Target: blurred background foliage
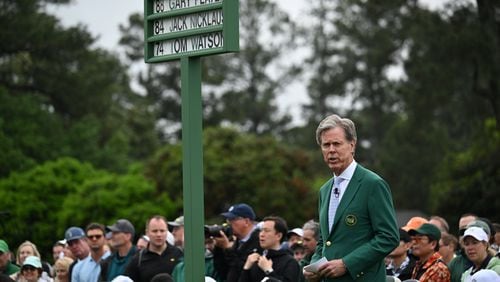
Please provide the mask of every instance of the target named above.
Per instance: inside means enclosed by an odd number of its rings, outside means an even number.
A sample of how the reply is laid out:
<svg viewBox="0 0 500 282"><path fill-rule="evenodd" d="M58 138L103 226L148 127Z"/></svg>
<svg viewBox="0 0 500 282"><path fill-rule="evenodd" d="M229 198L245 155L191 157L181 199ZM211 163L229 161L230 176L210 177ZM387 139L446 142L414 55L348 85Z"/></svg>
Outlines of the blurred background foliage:
<svg viewBox="0 0 500 282"><path fill-rule="evenodd" d="M221 223L219 214L236 202L245 202L253 206L259 218L271 214L283 215L291 227L301 226L306 220L317 217L317 190L330 174L315 143L315 127L324 116L335 112L356 121L359 136L356 160L381 175L391 184L395 207L444 216L454 228L461 213L472 212L498 222L500 206L500 22L493 12L500 9L499 1L451 1L443 10L431 11L421 6L416 0L396 1L392 0L370 1L359 0L313 1L306 12L310 22L295 22L271 0L244 1L240 2L241 52L203 58L203 72L205 212L207 223ZM64 5L70 1L24 0L0 0L0 23L4 28L0 32L0 234L13 248L25 240L31 240L47 251L70 225L84 226L93 221L109 224L122 217L129 218L140 233L147 217L160 213L171 220L182 213L182 136L180 130L180 72L178 63L143 65L143 19L141 14L130 15L129 24L120 27L124 56L92 46L96 39L84 26L63 27L58 18L45 12L45 5ZM296 79L306 82L309 101L303 104L299 123L293 121L291 112L280 107L277 96L295 94L287 86ZM301 47L310 50L300 63L289 63L288 57ZM133 80L141 90L130 88ZM272 36L272 43L262 36Z"/></svg>

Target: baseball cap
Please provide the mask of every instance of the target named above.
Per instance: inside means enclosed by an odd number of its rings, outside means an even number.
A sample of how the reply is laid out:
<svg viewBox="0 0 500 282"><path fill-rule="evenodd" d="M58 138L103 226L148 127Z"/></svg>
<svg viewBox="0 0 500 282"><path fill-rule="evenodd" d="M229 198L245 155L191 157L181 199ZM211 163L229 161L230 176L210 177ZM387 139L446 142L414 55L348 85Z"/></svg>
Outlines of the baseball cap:
<svg viewBox="0 0 500 282"><path fill-rule="evenodd" d="M67 229L65 233L65 240L68 242L74 240L80 239L85 237L85 233L82 228L78 227L71 227Z"/></svg>
<svg viewBox="0 0 500 282"><path fill-rule="evenodd" d="M408 232L410 230L414 229L418 229L422 224L427 223L428 223L428 220L422 217L412 217L407 223L406 225L402 227L402 229Z"/></svg>
<svg viewBox="0 0 500 282"><path fill-rule="evenodd" d="M118 219L113 225L109 226L106 227L106 230L113 232L118 232L129 233L133 235L135 234L135 229L131 222L129 220L125 219Z"/></svg>
<svg viewBox="0 0 500 282"><path fill-rule="evenodd" d="M417 229L412 229L407 233L411 236L417 235L418 234L422 235L426 235L433 239L437 241L439 241L441 237L441 232L435 225L428 223L424 223Z"/></svg>
<svg viewBox="0 0 500 282"><path fill-rule="evenodd" d="M9 248L7 243L4 240L0 240L0 252L5 253L9 252Z"/></svg>
<svg viewBox="0 0 500 282"><path fill-rule="evenodd" d="M464 234L464 238L468 236L470 236L474 238L479 241L483 241L488 242L489 240L487 233L481 228L479 227L474 226L472 227L467 228Z"/></svg>
<svg viewBox="0 0 500 282"><path fill-rule="evenodd" d="M22 266L24 267L24 266L28 265L32 266L36 268L42 268L42 264L41 263L40 258L39 258L35 256L30 256L26 257Z"/></svg>
<svg viewBox="0 0 500 282"><path fill-rule="evenodd" d="M221 215L230 220L238 217L247 218L252 219L250 220L255 220L255 214L252 208L248 205L244 203L239 203L241 204L237 204L230 207L227 212L221 214Z"/></svg>
<svg viewBox="0 0 500 282"><path fill-rule="evenodd" d="M302 229L300 228L295 228L287 232L288 237L289 236L293 234L297 235L301 237L303 237L304 233Z"/></svg>
<svg viewBox="0 0 500 282"><path fill-rule="evenodd" d="M484 230L488 237L489 237L491 233L491 229L490 228L486 222L479 219L477 219L467 224L466 230L471 227L478 227Z"/></svg>
<svg viewBox="0 0 500 282"><path fill-rule="evenodd" d="M500 282L500 276L494 271L490 269L482 269L480 270L471 276L471 280L469 281L476 282Z"/></svg>
<svg viewBox="0 0 500 282"><path fill-rule="evenodd" d="M169 220L168 225L175 227L180 226L184 226L184 216L181 216L177 217L174 221L170 221Z"/></svg>

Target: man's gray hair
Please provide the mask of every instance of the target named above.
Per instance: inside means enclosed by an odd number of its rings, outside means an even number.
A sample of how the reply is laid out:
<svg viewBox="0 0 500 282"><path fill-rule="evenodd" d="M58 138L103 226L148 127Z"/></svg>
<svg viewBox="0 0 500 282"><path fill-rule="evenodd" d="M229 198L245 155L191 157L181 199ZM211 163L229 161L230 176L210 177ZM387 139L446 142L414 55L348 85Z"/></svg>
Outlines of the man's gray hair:
<svg viewBox="0 0 500 282"><path fill-rule="evenodd" d="M311 219L304 224L302 228L304 231L307 230L311 230L314 234L315 240L318 241L319 239L320 232L320 228L319 223Z"/></svg>
<svg viewBox="0 0 500 282"><path fill-rule="evenodd" d="M346 118L342 118L334 113L333 115L328 116L320 122L316 131L316 140L319 146L321 143L321 135L324 131L338 127L340 127L344 129L345 134L348 141L357 141L357 137L355 125L353 121Z"/></svg>

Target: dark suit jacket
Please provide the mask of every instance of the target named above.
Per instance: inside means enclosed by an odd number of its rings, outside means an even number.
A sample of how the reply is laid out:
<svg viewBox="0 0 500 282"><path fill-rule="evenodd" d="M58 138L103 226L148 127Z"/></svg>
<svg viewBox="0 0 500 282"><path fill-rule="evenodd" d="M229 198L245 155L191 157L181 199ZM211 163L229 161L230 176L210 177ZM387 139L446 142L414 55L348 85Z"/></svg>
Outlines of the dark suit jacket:
<svg viewBox="0 0 500 282"><path fill-rule="evenodd" d="M395 217L395 213L390 190L388 184L376 174L364 168L358 164L352 177L342 197L336 212L334 223L331 230L328 230L328 209L333 181L333 177L320 188L319 208L320 238L312 263L324 256L329 260L342 258L348 270L347 274L335 279L325 279L325 281L386 281L384 259L399 243L399 233Z"/></svg>

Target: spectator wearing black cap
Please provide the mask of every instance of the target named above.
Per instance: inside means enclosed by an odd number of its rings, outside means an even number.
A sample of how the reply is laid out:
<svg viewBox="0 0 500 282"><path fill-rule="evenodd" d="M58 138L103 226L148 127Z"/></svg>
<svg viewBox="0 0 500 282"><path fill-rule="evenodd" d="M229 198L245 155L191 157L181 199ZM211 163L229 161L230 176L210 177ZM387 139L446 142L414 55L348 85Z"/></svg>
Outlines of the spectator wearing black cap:
<svg viewBox="0 0 500 282"><path fill-rule="evenodd" d="M174 238L174 245L182 250L184 249L184 216L179 216L173 221L169 221L168 224L169 227L172 228L172 232L171 232Z"/></svg>
<svg viewBox="0 0 500 282"><path fill-rule="evenodd" d="M438 251L439 249L439 241L441 237L441 231L434 225L429 223L425 223L417 229L411 229L408 233L412 238L413 245L412 246L412 252L418 259L412 274L412 279L416 279L423 282L429 281L438 282L449 282L451 278L448 268L442 259Z"/></svg>
<svg viewBox="0 0 500 282"><path fill-rule="evenodd" d="M388 255L389 263L386 268L386 274L390 276L394 276L398 278L403 281L411 278L413 269L416 263L416 259L412 256L407 255L410 249L412 244L410 235L404 230L400 228L399 230L400 238L400 244Z"/></svg>
<svg viewBox="0 0 500 282"><path fill-rule="evenodd" d="M124 273L125 268L136 252L136 248L133 244L133 241L135 233L135 229L131 222L126 219L118 219L113 225L105 227L107 231L112 233L110 243L111 247L114 251L110 256L101 262L101 268L100 281L111 281L116 277Z"/></svg>
<svg viewBox="0 0 500 282"><path fill-rule="evenodd" d="M162 216L156 215L150 218L149 218L146 224L146 234L150 239L148 247L135 254L134 256L125 269L124 275L129 277L136 282L150 282L154 276L161 273L167 273L172 275L175 266L182 260L183 254L181 250L170 244L166 241L168 231L167 224L167 220Z"/></svg>
<svg viewBox="0 0 500 282"><path fill-rule="evenodd" d="M222 280L229 282L238 281L240 275L244 264L249 254L256 252L262 253L262 249L259 244L259 231L255 224L255 214L252 208L248 205L244 203L240 203L230 207L227 212L221 214L231 226L235 238L228 238L221 230L220 237L214 237L216 244L214 251L214 265Z"/></svg>

